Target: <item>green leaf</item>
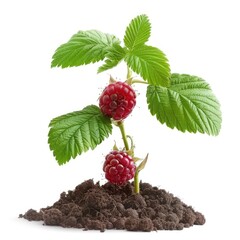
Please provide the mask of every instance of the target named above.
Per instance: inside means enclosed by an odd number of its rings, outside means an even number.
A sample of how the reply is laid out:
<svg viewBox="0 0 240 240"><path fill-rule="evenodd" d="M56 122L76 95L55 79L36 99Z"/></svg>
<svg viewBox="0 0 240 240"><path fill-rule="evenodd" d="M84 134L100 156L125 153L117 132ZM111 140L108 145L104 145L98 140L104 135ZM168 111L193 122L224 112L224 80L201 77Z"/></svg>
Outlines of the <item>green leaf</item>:
<svg viewBox="0 0 240 240"><path fill-rule="evenodd" d="M147 154L145 158L144 160L143 158L143 160L139 165L136 170L138 172L139 172L144 169L148 159L149 154Z"/></svg>
<svg viewBox="0 0 240 240"><path fill-rule="evenodd" d="M169 85L170 69L167 58L163 52L157 48L151 46L143 45L142 45L135 48L127 53L125 59L124 59L129 67L135 72L141 75L141 77L145 80L150 84L154 85L167 86Z"/></svg>
<svg viewBox="0 0 240 240"><path fill-rule="evenodd" d="M126 49L121 47L119 44L113 44L111 48L108 49L108 53L106 55L106 59L104 64L98 68L98 73L105 71L114 67L118 65L125 56L126 54Z"/></svg>
<svg viewBox="0 0 240 240"><path fill-rule="evenodd" d="M48 136L48 142L53 153L60 166L61 165L67 162L72 158L76 158L77 155L87 151L91 148L92 150L103 141L112 131L112 127L110 119L103 115L99 108L95 105L91 105L86 107L80 111L73 112L53 119L49 124L50 130Z"/></svg>
<svg viewBox="0 0 240 240"><path fill-rule="evenodd" d="M139 45L143 45L146 41L147 42L150 36L151 30L151 25L147 16L145 15L140 15L135 18L134 18L126 29L124 39L125 46L129 48L129 49L133 49L135 47Z"/></svg>
<svg viewBox="0 0 240 240"><path fill-rule="evenodd" d="M85 64L94 63L104 59L107 53L108 53L108 49L112 47L112 45L116 43L119 44L120 42L115 36L103 33L99 31L95 30L90 30L86 31L79 31L77 34L73 35L71 39L66 43L60 46L55 52L52 58L51 67L61 67L63 68L83 65Z"/></svg>
<svg viewBox="0 0 240 240"><path fill-rule="evenodd" d="M152 115L156 115L157 119L163 124L164 123L171 128L175 127L182 132L186 131L196 133L196 132L205 133L212 135L218 135L221 127L221 116L220 105L212 91L208 83L207 83L201 78L184 74L172 74L171 79L171 86L168 88L157 86L149 85L147 91L147 97L148 107Z"/></svg>

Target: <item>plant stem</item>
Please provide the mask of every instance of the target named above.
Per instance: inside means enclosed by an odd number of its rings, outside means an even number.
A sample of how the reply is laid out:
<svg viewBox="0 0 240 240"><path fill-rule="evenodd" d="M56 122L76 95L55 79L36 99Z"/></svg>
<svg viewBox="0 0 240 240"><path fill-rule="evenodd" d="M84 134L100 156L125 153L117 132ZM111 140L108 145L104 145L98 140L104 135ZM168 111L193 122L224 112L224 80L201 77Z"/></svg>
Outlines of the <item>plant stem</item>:
<svg viewBox="0 0 240 240"><path fill-rule="evenodd" d="M139 181L139 171L136 170L134 177L134 192L138 194L140 192Z"/></svg>
<svg viewBox="0 0 240 240"><path fill-rule="evenodd" d="M125 136L130 139L131 143L131 150L135 149L134 148L133 140L131 136L127 135Z"/></svg>
<svg viewBox="0 0 240 240"><path fill-rule="evenodd" d="M128 66L127 69L127 79L130 79L132 76L132 72L130 68Z"/></svg>
<svg viewBox="0 0 240 240"><path fill-rule="evenodd" d="M132 80L132 84L136 83L147 84L149 84L145 81L139 80L135 79L137 80Z"/></svg>
<svg viewBox="0 0 240 240"><path fill-rule="evenodd" d="M126 135L123 121L120 121L118 124L118 126L121 132L122 137L126 151L130 150L129 145L127 140L127 136Z"/></svg>
<svg viewBox="0 0 240 240"><path fill-rule="evenodd" d="M127 135L126 135L123 121L120 121L117 125L119 128L121 132L122 137L126 151L129 151L130 150L129 145L127 139ZM139 173L138 169L137 169L134 176L134 192L138 194L139 192Z"/></svg>

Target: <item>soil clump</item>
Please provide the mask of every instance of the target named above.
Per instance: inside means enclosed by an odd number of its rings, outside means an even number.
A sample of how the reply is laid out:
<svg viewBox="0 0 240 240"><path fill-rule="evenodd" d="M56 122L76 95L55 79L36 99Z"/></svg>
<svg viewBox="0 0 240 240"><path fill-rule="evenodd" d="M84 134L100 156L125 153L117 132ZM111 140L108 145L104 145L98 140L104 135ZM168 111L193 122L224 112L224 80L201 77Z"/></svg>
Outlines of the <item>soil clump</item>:
<svg viewBox="0 0 240 240"><path fill-rule="evenodd" d="M205 222L205 218L200 212L196 212L192 207L185 204L178 198L164 190L153 186L147 183L140 183L141 194L134 194L133 185L129 182L123 186L117 186L110 183L109 182L101 186L98 181L95 185L93 180L87 180L76 187L75 190L61 193L60 199L51 206L43 208L38 211L31 209L24 214L19 215L20 218L24 218L30 221L43 221L44 225L59 226L66 228L82 228L85 230L97 230L104 231L107 229L124 229L130 231L176 230L180 230L196 225L203 225Z"/></svg>

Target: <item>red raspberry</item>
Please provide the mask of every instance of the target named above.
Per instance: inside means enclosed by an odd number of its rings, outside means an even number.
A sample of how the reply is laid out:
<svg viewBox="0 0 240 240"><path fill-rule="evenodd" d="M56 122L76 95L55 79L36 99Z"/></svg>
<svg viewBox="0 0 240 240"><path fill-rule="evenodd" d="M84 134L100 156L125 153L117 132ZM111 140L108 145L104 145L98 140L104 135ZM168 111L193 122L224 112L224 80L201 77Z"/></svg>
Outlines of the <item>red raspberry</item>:
<svg viewBox="0 0 240 240"><path fill-rule="evenodd" d="M106 156L105 161L103 168L104 173L105 171L105 176L107 180L112 183L120 185L123 184L134 177L136 169L136 167L133 160L131 156L129 156L126 152L120 151L112 151Z"/></svg>
<svg viewBox="0 0 240 240"><path fill-rule="evenodd" d="M100 97L99 104L101 111L106 115L112 118L117 121L125 119L132 111L136 104L136 95L132 87L129 85L123 82L118 82L110 84L104 89L104 90Z"/></svg>

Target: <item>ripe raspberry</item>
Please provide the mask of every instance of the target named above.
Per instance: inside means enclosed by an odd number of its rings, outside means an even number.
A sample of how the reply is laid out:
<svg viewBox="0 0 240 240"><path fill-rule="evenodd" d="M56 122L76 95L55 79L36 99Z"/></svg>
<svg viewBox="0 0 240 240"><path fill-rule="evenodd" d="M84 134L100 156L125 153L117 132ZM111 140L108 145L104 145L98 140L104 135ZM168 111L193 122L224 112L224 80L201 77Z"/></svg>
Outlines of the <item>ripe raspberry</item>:
<svg viewBox="0 0 240 240"><path fill-rule="evenodd" d="M131 86L123 82L118 82L110 84L104 89L104 90L100 97L99 104L101 111L106 115L112 118L117 121L125 119L132 111L136 104L136 95L134 91Z"/></svg>
<svg viewBox="0 0 240 240"><path fill-rule="evenodd" d="M133 160L131 156L129 156L126 152L120 151L112 151L106 156L105 161L103 168L104 173L105 171L105 176L107 180L112 183L120 185L123 184L134 177L136 169L136 167Z"/></svg>

